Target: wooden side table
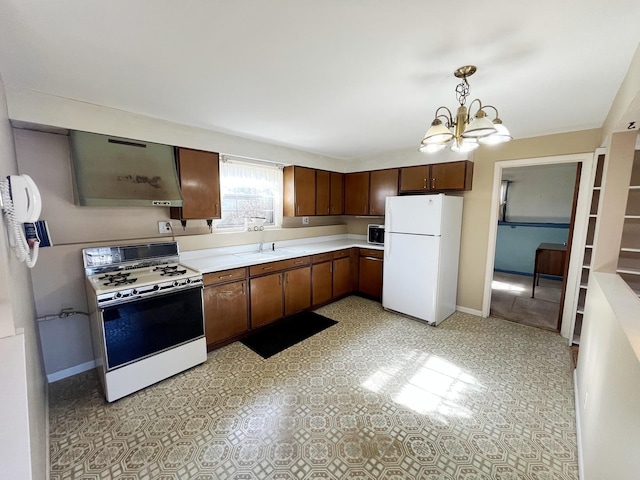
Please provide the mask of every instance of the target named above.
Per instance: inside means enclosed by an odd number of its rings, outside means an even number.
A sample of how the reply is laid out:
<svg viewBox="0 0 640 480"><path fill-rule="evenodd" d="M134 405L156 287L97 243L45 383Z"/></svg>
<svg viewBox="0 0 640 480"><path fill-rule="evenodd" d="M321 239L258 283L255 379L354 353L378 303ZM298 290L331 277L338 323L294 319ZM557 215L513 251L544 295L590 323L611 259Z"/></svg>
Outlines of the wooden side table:
<svg viewBox="0 0 640 480"><path fill-rule="evenodd" d="M536 250L534 268L532 291L531 297L534 298L535 292L535 288L539 283L539 276L542 274L563 277L566 255L567 246L565 244L547 243L541 243Z"/></svg>

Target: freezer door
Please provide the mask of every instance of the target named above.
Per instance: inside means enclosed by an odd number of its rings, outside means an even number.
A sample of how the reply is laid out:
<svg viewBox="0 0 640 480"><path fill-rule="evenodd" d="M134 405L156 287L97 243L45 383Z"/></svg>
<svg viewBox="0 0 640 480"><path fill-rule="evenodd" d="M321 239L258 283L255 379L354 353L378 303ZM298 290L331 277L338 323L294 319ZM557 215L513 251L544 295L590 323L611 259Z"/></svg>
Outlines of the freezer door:
<svg viewBox="0 0 640 480"><path fill-rule="evenodd" d="M443 199L444 195L439 194L437 195L403 196L395 197L387 197L386 201L385 222L385 232L410 233L428 235L441 235L442 211Z"/></svg>
<svg viewBox="0 0 640 480"><path fill-rule="evenodd" d="M424 320L430 323L436 323L436 315L437 283L441 242L440 237L406 234L397 234L393 233L387 236L388 241L385 245L385 253L383 279L383 307L392 310Z"/></svg>

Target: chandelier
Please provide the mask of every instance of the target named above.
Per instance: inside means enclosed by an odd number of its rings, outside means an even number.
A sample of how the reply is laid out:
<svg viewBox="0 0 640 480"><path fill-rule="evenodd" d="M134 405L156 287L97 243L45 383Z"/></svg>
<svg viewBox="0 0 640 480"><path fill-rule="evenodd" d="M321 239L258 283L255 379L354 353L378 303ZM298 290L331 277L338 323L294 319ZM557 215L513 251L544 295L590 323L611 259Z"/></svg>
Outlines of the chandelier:
<svg viewBox="0 0 640 480"><path fill-rule="evenodd" d="M483 105L479 99L475 99L470 103L468 109L465 105L470 92L470 88L467 78L474 74L477 70L476 66L468 65L458 68L454 73L455 77L462 79L461 83L456 86L456 95L459 105L455 117L446 106L441 106L436 110L434 119L426 133L419 149L423 152L433 152L443 149L448 146L452 150L458 152L468 152L476 149L481 144L500 144L513 139L499 117L497 109L491 105ZM492 120L487 117L487 109L495 111L495 118ZM477 101L477 109L474 115L470 114L472 109Z"/></svg>

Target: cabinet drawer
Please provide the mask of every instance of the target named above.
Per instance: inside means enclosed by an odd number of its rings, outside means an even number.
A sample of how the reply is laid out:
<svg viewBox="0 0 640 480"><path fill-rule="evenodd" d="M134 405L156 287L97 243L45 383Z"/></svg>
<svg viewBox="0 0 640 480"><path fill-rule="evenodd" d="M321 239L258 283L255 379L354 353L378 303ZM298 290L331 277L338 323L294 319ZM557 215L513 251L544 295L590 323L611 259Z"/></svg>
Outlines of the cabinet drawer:
<svg viewBox="0 0 640 480"><path fill-rule="evenodd" d="M333 259L343 258L344 257L348 257L350 254L350 250L352 249L346 248L348 249L344 249L336 251L333 252Z"/></svg>
<svg viewBox="0 0 640 480"><path fill-rule="evenodd" d="M328 253L317 254L312 256L312 263L315 264L324 262L329 261L333 259L333 252L326 252Z"/></svg>
<svg viewBox="0 0 640 480"><path fill-rule="evenodd" d="M384 254L385 253L381 250L374 249L360 248L360 252L359 253L360 257L369 257L373 258L382 259Z"/></svg>
<svg viewBox="0 0 640 480"><path fill-rule="evenodd" d="M227 282L233 280L243 279L246 278L246 268L237 268L239 269L226 270L224 271L208 273L203 275L203 281L205 286Z"/></svg>
<svg viewBox="0 0 640 480"><path fill-rule="evenodd" d="M255 276L294 268L310 264L310 257L308 256L303 257L279 261L256 265L250 267L250 276Z"/></svg>

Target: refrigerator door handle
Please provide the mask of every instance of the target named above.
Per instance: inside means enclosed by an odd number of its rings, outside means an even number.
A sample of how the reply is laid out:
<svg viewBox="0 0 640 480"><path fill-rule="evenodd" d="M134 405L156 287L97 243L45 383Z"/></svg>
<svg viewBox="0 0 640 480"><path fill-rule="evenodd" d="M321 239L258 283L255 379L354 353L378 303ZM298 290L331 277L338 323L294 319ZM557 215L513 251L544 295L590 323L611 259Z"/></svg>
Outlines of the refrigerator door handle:
<svg viewBox="0 0 640 480"><path fill-rule="evenodd" d="M391 242L392 235L390 234L387 235L385 232L385 237L384 254L385 260L388 260L390 256L391 246L392 240Z"/></svg>

